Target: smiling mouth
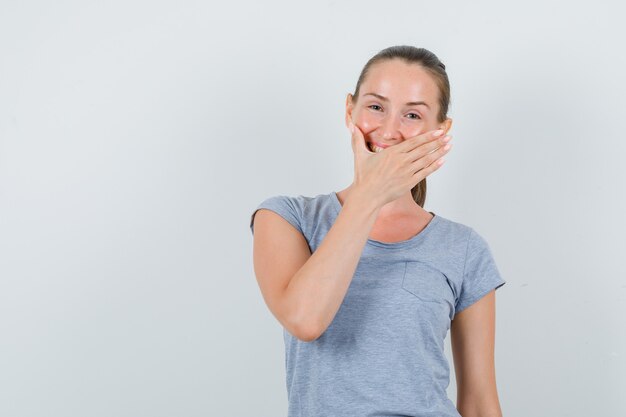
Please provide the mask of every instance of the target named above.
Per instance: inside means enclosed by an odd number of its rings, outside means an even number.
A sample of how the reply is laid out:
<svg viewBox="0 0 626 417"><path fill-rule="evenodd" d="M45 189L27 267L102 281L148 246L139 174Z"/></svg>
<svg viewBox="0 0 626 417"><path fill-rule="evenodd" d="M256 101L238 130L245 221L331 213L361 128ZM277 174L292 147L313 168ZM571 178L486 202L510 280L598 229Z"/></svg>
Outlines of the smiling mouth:
<svg viewBox="0 0 626 417"><path fill-rule="evenodd" d="M377 146L372 142L367 142L367 146L371 153L372 152L377 153L383 151L381 150L385 149Z"/></svg>

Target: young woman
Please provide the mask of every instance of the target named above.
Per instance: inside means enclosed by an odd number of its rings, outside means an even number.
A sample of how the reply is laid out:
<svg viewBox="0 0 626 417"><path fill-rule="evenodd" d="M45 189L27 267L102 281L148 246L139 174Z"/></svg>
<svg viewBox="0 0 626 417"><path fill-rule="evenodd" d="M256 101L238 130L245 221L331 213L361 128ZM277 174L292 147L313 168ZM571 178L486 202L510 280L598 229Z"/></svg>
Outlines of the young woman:
<svg viewBox="0 0 626 417"><path fill-rule="evenodd" d="M367 62L358 80L354 94L347 94L345 121L351 132L354 157L354 180L345 190L314 196L272 196L261 203L253 212L249 224L254 237L253 260L258 284L268 308L284 328L289 416L429 416L446 417L501 416L495 378L494 351L495 327L495 290L505 284L496 266L487 242L472 228L425 210L426 177L442 166L444 156L450 149L448 132L453 121L447 117L450 92L445 66L427 49L396 45L381 51ZM450 329L457 386L457 407L447 397L449 365L444 354L444 340Z"/></svg>

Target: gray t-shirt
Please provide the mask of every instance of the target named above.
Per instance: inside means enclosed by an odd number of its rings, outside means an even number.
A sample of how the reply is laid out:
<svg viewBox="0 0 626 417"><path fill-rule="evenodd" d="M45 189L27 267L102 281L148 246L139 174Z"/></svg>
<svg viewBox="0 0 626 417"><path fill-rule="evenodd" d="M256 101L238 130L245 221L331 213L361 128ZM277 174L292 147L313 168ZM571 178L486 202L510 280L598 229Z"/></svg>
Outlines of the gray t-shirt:
<svg viewBox="0 0 626 417"><path fill-rule="evenodd" d="M345 297L333 321L319 338L310 342L301 341L283 329L286 359L286 379L289 417L364 416L417 416L460 417L455 405L448 399L446 390L449 384L449 365L444 353L444 341L454 316L480 299L489 292L506 284L498 270L486 241L471 227L435 215L426 227L415 236L407 240L390 243L368 239ZM335 221L342 207L335 192L312 197L302 196L293 197L281 195L270 197L259 204L252 214L250 225L252 234L255 211L264 207L278 213L304 235L312 252L316 250Z"/></svg>

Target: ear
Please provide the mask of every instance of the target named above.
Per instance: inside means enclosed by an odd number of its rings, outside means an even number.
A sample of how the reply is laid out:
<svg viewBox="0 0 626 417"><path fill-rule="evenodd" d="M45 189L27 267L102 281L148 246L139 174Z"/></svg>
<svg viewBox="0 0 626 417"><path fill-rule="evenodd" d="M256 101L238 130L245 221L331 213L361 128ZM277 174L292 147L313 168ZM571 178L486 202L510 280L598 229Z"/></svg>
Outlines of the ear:
<svg viewBox="0 0 626 417"><path fill-rule="evenodd" d="M440 126L441 127L439 128L444 130L444 134L447 134L451 127L452 123L452 119L448 117Z"/></svg>
<svg viewBox="0 0 626 417"><path fill-rule="evenodd" d="M353 97L351 93L348 93L347 97L346 98L346 104L345 119L346 127L348 127L352 120L353 102Z"/></svg>

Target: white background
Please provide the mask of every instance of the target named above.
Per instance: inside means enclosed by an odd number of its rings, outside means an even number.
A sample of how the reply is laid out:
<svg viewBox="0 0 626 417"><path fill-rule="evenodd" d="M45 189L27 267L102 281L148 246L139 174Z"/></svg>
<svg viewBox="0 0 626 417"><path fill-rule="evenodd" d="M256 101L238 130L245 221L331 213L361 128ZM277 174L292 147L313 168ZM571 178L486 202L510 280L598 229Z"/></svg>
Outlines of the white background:
<svg viewBox="0 0 626 417"><path fill-rule="evenodd" d="M374 53L390 45L407 44L430 49L445 63L452 83L453 148L443 167L429 178L427 209L473 227L487 239L507 285L497 291L496 371L501 404L505 416L626 416L626 334L626 255L625 144L622 129L626 93L623 12L618 2L443 2L391 1L258 2L70 1L1 1L0 8L0 415L8 417L43 416L285 416L287 410L282 329L264 304L253 271L249 216L258 203L271 195L314 195L342 189L352 181L352 152L344 118L345 96L354 89L361 68ZM448 396L456 400L453 366Z"/></svg>

